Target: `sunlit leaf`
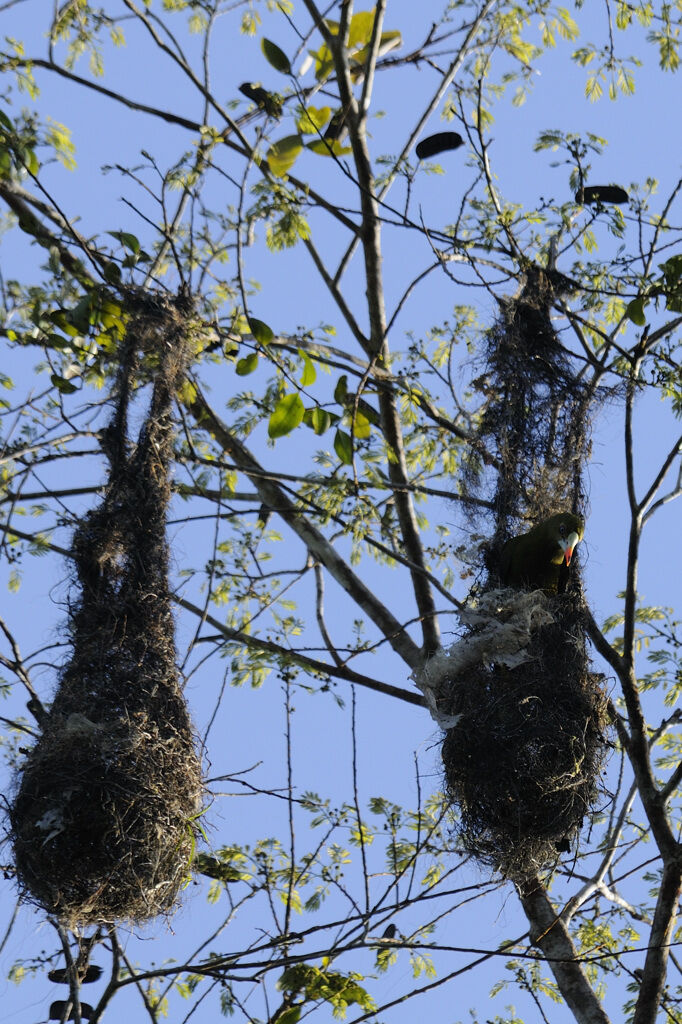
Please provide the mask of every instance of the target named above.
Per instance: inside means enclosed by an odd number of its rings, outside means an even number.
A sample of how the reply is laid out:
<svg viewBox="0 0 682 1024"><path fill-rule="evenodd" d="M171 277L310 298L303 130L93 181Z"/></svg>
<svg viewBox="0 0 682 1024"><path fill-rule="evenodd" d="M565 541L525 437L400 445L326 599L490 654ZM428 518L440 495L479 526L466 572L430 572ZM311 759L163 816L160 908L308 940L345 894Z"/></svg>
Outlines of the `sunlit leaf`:
<svg viewBox="0 0 682 1024"><path fill-rule="evenodd" d="M305 411L303 403L299 395L297 393L286 395L280 399L270 417L268 427L268 435L273 439L287 435L297 427L302 421Z"/></svg>
<svg viewBox="0 0 682 1024"><path fill-rule="evenodd" d="M301 135L290 135L273 144L268 150L266 156L272 174L278 177L283 177L291 169L303 147Z"/></svg>
<svg viewBox="0 0 682 1024"><path fill-rule="evenodd" d="M314 430L315 434L319 436L326 432L332 422L332 416L328 411L319 407L315 407L306 411L305 422Z"/></svg>
<svg viewBox="0 0 682 1024"><path fill-rule="evenodd" d="M301 379L301 385L305 387L310 385L315 382L317 376L314 364L309 355L303 349L298 349L298 353L304 363L304 367Z"/></svg>
<svg viewBox="0 0 682 1024"><path fill-rule="evenodd" d="M288 1008L278 1015L277 1020L277 1024L296 1024L300 1017L302 1008L302 1005L296 1005Z"/></svg>
<svg viewBox="0 0 682 1024"><path fill-rule="evenodd" d="M323 81L332 73L334 66L333 56L327 44L323 43L321 47L316 51L312 50L308 51L310 55L315 61L315 77L318 82Z"/></svg>
<svg viewBox="0 0 682 1024"><path fill-rule="evenodd" d="M258 353L254 352L245 357L238 360L236 364L236 373L240 376L245 376L254 372L258 365L259 359Z"/></svg>
<svg viewBox="0 0 682 1024"><path fill-rule="evenodd" d="M274 338L274 333L270 327L264 322L256 318L248 316L248 326L255 339L260 343L267 346Z"/></svg>
<svg viewBox="0 0 682 1024"><path fill-rule="evenodd" d="M646 323L646 319L644 311L644 301L643 297L638 297L630 302L626 308L626 315L635 325L642 326Z"/></svg>
<svg viewBox="0 0 682 1024"><path fill-rule="evenodd" d="M371 427L370 422L366 416L358 409L353 418L353 432L355 437L359 439L365 439L369 437L371 432Z"/></svg>
<svg viewBox="0 0 682 1024"><path fill-rule="evenodd" d="M317 154L325 156L339 156L348 154L352 152L351 148L342 144L342 142L336 139L317 139L306 144L306 148Z"/></svg>
<svg viewBox="0 0 682 1024"><path fill-rule="evenodd" d="M319 108L310 106L303 109L301 114L297 121L297 127L299 131L304 134L316 134L320 132L331 118L331 107L327 106Z"/></svg>

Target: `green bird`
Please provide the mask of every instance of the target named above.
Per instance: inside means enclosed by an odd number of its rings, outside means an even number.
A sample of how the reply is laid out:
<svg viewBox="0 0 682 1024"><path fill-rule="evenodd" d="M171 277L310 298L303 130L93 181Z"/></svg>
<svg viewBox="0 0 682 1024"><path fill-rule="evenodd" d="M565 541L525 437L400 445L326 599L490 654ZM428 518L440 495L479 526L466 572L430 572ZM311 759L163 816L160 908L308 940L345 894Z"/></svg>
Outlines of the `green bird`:
<svg viewBox="0 0 682 1024"><path fill-rule="evenodd" d="M574 548L584 535L584 521L580 517L569 512L560 512L534 526L529 532L509 540L502 549L500 561L500 574L502 585L511 587L543 590L548 593L561 592L565 583L565 570L570 564Z"/></svg>

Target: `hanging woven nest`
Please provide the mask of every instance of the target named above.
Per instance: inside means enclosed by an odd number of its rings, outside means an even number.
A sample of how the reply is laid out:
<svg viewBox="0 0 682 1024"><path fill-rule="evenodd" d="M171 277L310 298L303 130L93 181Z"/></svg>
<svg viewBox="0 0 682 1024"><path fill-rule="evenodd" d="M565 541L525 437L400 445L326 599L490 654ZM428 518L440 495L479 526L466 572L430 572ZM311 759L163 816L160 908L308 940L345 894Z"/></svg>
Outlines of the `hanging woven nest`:
<svg viewBox="0 0 682 1024"><path fill-rule="evenodd" d="M18 878L26 896L69 926L127 920L139 922L171 909L188 874L195 847L196 820L202 809L201 770L188 711L179 685L168 575L166 516L170 495L169 473L173 436L171 415L173 396L186 368L190 344L190 311L180 303L146 299L144 308L129 325L116 389L114 417L102 434L102 446L111 467L103 501L82 520L71 545L76 574L69 612L70 659L61 671L58 688L42 734L23 766L9 814ZM151 402L136 444L130 444L127 433L128 406L136 383L153 379Z"/></svg>
<svg viewBox="0 0 682 1024"><path fill-rule="evenodd" d="M522 648L509 649L508 623L492 618L486 623L483 616L463 643L472 642L481 631L488 630L488 657L458 671L457 644L440 665L441 710L454 724L446 730L441 750L448 794L458 808L458 841L463 849L510 878L522 880L553 861L575 840L597 797L607 742L607 701L600 677L590 671L582 633L582 601L579 595L547 596L539 592L498 591L498 604L509 607L521 597L534 599L537 606ZM500 650L495 653L496 624L500 627ZM455 670L448 672L448 660Z"/></svg>
<svg viewBox="0 0 682 1024"><path fill-rule="evenodd" d="M578 566L571 563L570 581L564 594L502 588L502 553L508 540L564 509L585 520L584 469L590 454L590 420L603 396L585 375L583 362L575 362L554 328L551 308L576 286L557 271L528 264L520 275L520 288L514 297L500 299L500 317L486 336L482 372L477 384L485 397L473 452L486 451L486 461L474 456L462 483L462 501L473 498L468 517L487 538L472 607L463 614L465 632L460 642L428 663L417 680L427 695L434 717L445 731L442 754L447 790L458 814L458 843L483 863L516 880L533 875L570 848L597 799L608 740L607 700L601 677L592 671L586 649L586 610ZM481 496L490 511L482 512Z"/></svg>

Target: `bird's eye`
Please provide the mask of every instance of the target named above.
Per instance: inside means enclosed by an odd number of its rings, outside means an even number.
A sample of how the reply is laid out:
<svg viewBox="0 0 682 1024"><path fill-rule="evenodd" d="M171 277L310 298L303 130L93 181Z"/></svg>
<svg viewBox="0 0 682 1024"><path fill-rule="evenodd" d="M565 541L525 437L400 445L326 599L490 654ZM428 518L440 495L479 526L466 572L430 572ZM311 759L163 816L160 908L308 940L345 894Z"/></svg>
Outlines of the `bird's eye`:
<svg viewBox="0 0 682 1024"><path fill-rule="evenodd" d="M561 523L559 527L560 536L565 537L566 533L566 527L564 523Z"/></svg>

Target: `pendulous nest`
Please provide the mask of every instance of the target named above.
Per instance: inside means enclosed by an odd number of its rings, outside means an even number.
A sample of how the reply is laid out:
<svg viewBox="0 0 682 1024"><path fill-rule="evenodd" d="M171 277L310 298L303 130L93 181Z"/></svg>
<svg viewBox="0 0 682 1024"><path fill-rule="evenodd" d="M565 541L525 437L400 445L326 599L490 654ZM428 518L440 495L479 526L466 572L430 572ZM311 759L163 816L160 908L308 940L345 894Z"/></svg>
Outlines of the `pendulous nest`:
<svg viewBox="0 0 682 1024"><path fill-rule="evenodd" d="M85 516L75 533L71 551L77 576L69 612L70 659L61 671L58 688L41 736L23 766L9 814L18 878L26 896L69 926L127 920L142 921L172 908L195 854L196 820L202 809L201 769L188 712L179 684L168 574L166 516L170 495L169 471L173 436L171 413L174 390L182 379L190 349L189 309L181 303L147 299L145 308L128 328L116 390L114 416L101 437L110 468L103 502ZM152 377L152 401L135 445L127 436L128 409L134 386Z"/></svg>
<svg viewBox="0 0 682 1024"><path fill-rule="evenodd" d="M577 836L598 795L599 778L607 746L607 700L600 677L590 671L584 640L583 601L579 591L568 594L543 596L547 620L532 630L520 664L495 663L494 654L441 683L443 713L462 716L444 735L442 757L449 796L459 807L458 839L461 847L482 862L517 880L530 876L554 860Z"/></svg>
<svg viewBox="0 0 682 1024"><path fill-rule="evenodd" d="M596 409L605 397L554 329L552 311L577 286L554 269L526 265L516 295L500 300L500 316L486 335L482 371L476 385L484 395L473 457L463 476L460 498L474 498L467 515L487 541L482 546L483 562L470 606L464 611L465 635L450 651L438 653L417 678L434 717L445 731L442 752L447 791L459 812L459 844L481 862L518 881L532 875L568 850L594 805L607 745L607 701L600 676L592 671L587 654L585 608L579 569L573 561L567 591L556 595L501 588L500 559L506 541L561 509L585 517L584 471L590 452L590 423Z"/></svg>

